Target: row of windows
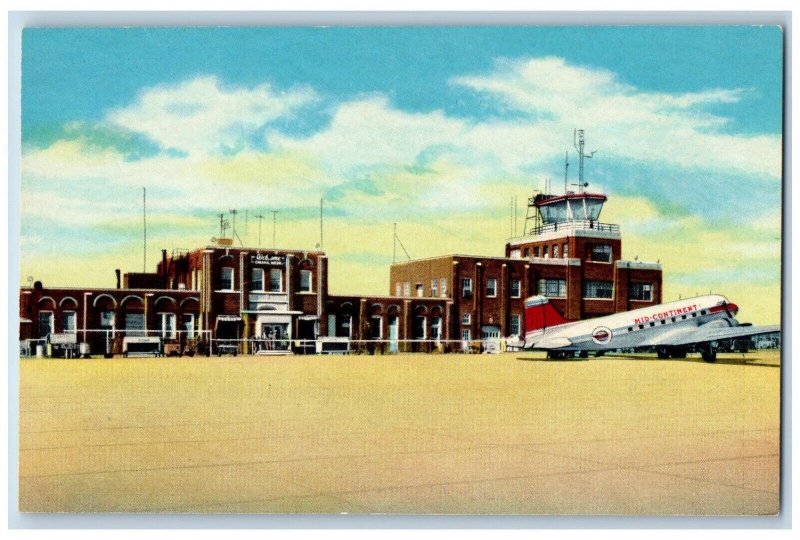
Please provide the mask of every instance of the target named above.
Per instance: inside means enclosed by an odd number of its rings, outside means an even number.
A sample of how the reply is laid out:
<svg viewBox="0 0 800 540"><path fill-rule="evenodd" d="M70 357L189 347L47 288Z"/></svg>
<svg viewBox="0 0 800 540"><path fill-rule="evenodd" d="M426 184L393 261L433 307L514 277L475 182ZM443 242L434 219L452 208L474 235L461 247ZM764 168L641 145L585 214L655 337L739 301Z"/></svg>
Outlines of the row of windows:
<svg viewBox="0 0 800 540"><path fill-rule="evenodd" d="M498 280L495 278L487 278L486 283L485 296L490 298L497 297L498 292ZM467 298L471 297L473 292L473 282L472 278L462 278L462 297ZM512 279L510 282L510 296L513 298L520 298L521 294L521 280L517 279Z"/></svg>
<svg viewBox="0 0 800 540"><path fill-rule="evenodd" d="M284 283L283 270L278 268L273 268L269 270L269 282L265 284L265 271L261 268L253 268L251 272L250 290L254 291L279 293L284 292ZM227 291L231 291L235 290L235 275L234 268L230 267L222 267L221 274L220 290ZM309 270L299 270L299 292L312 292L312 272Z"/></svg>
<svg viewBox="0 0 800 540"><path fill-rule="evenodd" d="M613 282L609 281L585 281L583 284L582 297L586 299L613 299ZM548 297L555 298L566 298L566 280L562 279L540 279L538 283L538 294ZM650 283L631 283L629 290L629 299L643 301L652 301L653 295L653 285Z"/></svg>
<svg viewBox="0 0 800 540"><path fill-rule="evenodd" d="M429 297L447 297L448 291L448 283L446 278L433 278L430 283L430 293ZM401 296L410 297L411 295L411 282L397 282L395 285L395 295L399 297ZM415 295L418 297L425 297L424 283L415 283Z"/></svg>
<svg viewBox="0 0 800 540"><path fill-rule="evenodd" d="M552 253L552 258L569 258L569 246L567 242L562 244L557 244L541 246L535 246L532 248L524 248L523 253L524 258L534 257L539 258L550 258Z"/></svg>
<svg viewBox="0 0 800 540"><path fill-rule="evenodd" d="M145 321L143 313L125 313L125 333L130 336L145 336ZM176 325L176 313L159 313L160 334L162 338L173 339L177 337L178 329ZM38 331L40 339L55 332L55 317L52 311L39 311ZM196 329L195 314L182 314L180 331L184 332L188 338L194 337ZM63 316L63 333L75 333L77 329L77 319L75 311L64 311ZM115 331L115 315L113 311L103 311L100 315L100 330Z"/></svg>
<svg viewBox="0 0 800 540"><path fill-rule="evenodd" d="M569 246L567 242L560 244L556 244L540 246L535 246L532 248L524 248L522 254L524 258L532 257L541 258L569 258ZM595 262L612 262L612 249L610 245L600 244L595 244L590 247L589 254L589 260ZM515 253L516 257L520 257L518 249Z"/></svg>
<svg viewBox="0 0 800 540"><path fill-rule="evenodd" d="M613 299L613 281L584 281L582 293L584 299ZM566 298L566 279L540 279L538 283L538 294L554 298ZM647 301L652 301L653 295L653 283L631 283L629 289L629 296L630 300ZM447 293L447 280L443 277L440 281L435 279L431 281L431 297L437 297L441 286L441 293L444 298ZM492 298L497 297L498 291L498 281L495 277L486 279L485 297ZM461 278L461 294L463 298L471 298L473 294L473 278ZM521 280L513 278L510 282L510 298L521 298ZM396 296L410 296L410 282L400 283L399 281L396 285ZM424 297L424 288L422 283L416 283L416 296Z"/></svg>
<svg viewBox="0 0 800 540"><path fill-rule="evenodd" d="M518 314L511 314L509 324L510 335L514 335L517 336L521 334L521 324L522 316ZM463 313L461 319L461 324L466 326L471 325L472 321L471 314L469 313Z"/></svg>

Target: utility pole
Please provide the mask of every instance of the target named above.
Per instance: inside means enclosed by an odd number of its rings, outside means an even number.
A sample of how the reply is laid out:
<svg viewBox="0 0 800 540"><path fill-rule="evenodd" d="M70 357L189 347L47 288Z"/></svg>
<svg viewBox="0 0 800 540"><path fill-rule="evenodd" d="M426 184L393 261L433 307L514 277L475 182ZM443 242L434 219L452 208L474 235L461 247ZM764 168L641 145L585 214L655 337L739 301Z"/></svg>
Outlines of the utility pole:
<svg viewBox="0 0 800 540"><path fill-rule="evenodd" d="M261 230L262 220L266 217L260 214L255 216L259 220L258 239L258 246L261 247Z"/></svg>
<svg viewBox="0 0 800 540"><path fill-rule="evenodd" d="M147 272L147 258L146 260L147 252L147 233L146 210L146 189L147 188L143 187L143 232L144 236L143 249L143 272Z"/></svg>
<svg viewBox="0 0 800 540"><path fill-rule="evenodd" d="M273 249L275 249L276 245L276 219L277 213L280 211L276 210L270 210L273 214Z"/></svg>

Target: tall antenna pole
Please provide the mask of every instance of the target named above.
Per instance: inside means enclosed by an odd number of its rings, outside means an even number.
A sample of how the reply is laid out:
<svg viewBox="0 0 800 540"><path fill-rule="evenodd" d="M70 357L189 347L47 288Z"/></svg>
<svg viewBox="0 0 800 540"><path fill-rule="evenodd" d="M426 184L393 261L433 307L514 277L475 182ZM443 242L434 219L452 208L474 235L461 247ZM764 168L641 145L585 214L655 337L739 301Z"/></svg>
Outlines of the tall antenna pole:
<svg viewBox="0 0 800 540"><path fill-rule="evenodd" d="M147 218L146 209L146 189L147 188L143 187L143 233L144 237L143 244L143 272L147 272L147 227L146 216Z"/></svg>
<svg viewBox="0 0 800 540"><path fill-rule="evenodd" d="M579 193L582 193L584 188L589 184L584 182L584 158L592 158L596 152L594 151L587 155L584 152L584 148L585 142L583 129L576 129L574 132L574 147L578 152L579 158L578 187Z"/></svg>
<svg viewBox="0 0 800 540"><path fill-rule="evenodd" d="M232 215L232 238L236 236L236 231L235 227L236 223L236 214L239 212L235 209L229 210Z"/></svg>
<svg viewBox="0 0 800 540"><path fill-rule="evenodd" d="M258 239L258 246L261 247L261 230L262 221L264 218L264 216L260 214L255 216L259 220Z"/></svg>
<svg viewBox="0 0 800 540"><path fill-rule="evenodd" d="M513 216L514 208L514 199L512 195L511 200L511 211L510 215L511 219L510 230L510 237L513 237L513 228L514 214Z"/></svg>
<svg viewBox="0 0 800 540"><path fill-rule="evenodd" d="M277 210L270 210L273 214L273 250L276 246L276 216L279 211Z"/></svg>
<svg viewBox="0 0 800 540"><path fill-rule="evenodd" d="M323 198L321 198L320 201L320 250L323 250Z"/></svg>
<svg viewBox="0 0 800 540"><path fill-rule="evenodd" d="M220 213L219 215L220 221L220 236L221 238L224 237L224 213Z"/></svg>
<svg viewBox="0 0 800 540"><path fill-rule="evenodd" d="M568 188L568 169L569 165L568 156L568 151L565 151L564 173L564 193L567 194Z"/></svg>

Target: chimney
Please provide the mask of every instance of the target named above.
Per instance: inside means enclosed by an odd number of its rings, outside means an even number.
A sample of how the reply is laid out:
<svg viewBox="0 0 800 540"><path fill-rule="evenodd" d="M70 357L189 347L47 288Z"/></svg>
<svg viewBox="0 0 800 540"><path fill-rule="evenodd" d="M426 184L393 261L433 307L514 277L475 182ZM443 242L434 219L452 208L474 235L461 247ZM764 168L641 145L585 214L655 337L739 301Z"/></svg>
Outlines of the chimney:
<svg viewBox="0 0 800 540"><path fill-rule="evenodd" d="M115 271L116 275L116 288L119 289L121 288L121 273L120 269L116 269Z"/></svg>

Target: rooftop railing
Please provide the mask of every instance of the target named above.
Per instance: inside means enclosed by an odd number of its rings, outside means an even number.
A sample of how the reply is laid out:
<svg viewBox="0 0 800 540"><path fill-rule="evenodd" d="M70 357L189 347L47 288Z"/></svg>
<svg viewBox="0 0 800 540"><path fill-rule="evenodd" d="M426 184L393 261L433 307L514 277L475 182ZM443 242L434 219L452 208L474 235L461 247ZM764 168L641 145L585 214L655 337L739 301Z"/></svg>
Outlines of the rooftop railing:
<svg viewBox="0 0 800 540"><path fill-rule="evenodd" d="M566 221L547 224L537 227L531 228L528 232L529 235L540 235L545 233L563 231L586 230L593 230L601 232L616 233L620 233L620 227L616 224L603 223L592 220L570 220Z"/></svg>

